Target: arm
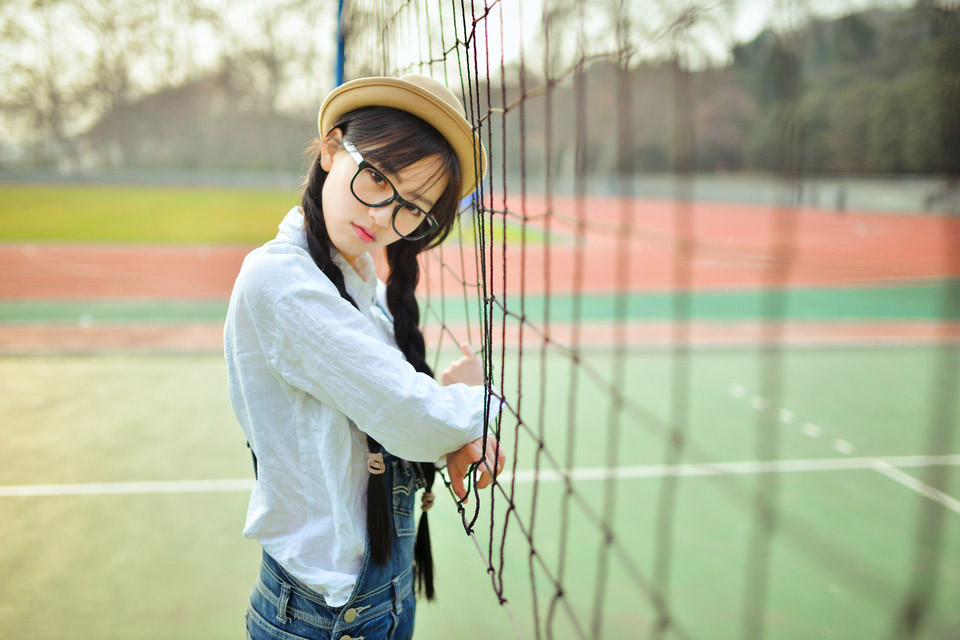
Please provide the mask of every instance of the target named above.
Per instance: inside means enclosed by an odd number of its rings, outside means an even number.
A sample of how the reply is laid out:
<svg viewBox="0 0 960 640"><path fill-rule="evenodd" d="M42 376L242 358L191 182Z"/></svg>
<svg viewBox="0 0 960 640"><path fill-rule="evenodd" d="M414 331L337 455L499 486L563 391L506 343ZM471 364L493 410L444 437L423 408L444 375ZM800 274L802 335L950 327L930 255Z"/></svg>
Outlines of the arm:
<svg viewBox="0 0 960 640"><path fill-rule="evenodd" d="M370 321L344 300L325 277L296 262L286 266L282 285L270 280L277 275L277 269L267 269L262 279L252 275L248 294L260 318L258 330L267 360L278 377L340 411L393 454L411 460L436 460L483 435L483 386L458 383L442 386L429 376L418 372L406 361L401 352L377 339ZM500 404L494 404L490 413L497 413ZM296 260L295 256L284 256L284 260Z"/></svg>
<svg viewBox="0 0 960 640"><path fill-rule="evenodd" d="M455 495L465 503L468 499L468 493L463 481L473 463L483 460L480 477L477 481L477 489L484 489L502 470L506 459L493 432L487 432L486 437L486 448L484 452L484 441L482 437L445 456L445 460ZM483 384L484 379L481 361L468 343L461 343L460 348L464 355L441 373L441 384L446 385L458 382L469 384Z"/></svg>

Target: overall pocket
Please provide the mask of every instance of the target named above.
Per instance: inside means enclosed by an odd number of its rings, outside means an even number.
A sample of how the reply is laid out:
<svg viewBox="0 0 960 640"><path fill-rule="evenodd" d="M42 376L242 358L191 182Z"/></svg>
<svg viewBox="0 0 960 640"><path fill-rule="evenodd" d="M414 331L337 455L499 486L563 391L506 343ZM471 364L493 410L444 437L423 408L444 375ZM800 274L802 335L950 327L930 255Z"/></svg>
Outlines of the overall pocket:
<svg viewBox="0 0 960 640"><path fill-rule="evenodd" d="M291 576L264 552L258 577L251 590L246 618L247 636L253 640L329 640L340 608L330 607L324 603L321 595L314 592Z"/></svg>
<svg viewBox="0 0 960 640"><path fill-rule="evenodd" d="M416 478L412 463L395 458L391 460L393 477L392 498L392 511L397 536L412 536L415 532L415 524L413 515L415 495L417 489Z"/></svg>

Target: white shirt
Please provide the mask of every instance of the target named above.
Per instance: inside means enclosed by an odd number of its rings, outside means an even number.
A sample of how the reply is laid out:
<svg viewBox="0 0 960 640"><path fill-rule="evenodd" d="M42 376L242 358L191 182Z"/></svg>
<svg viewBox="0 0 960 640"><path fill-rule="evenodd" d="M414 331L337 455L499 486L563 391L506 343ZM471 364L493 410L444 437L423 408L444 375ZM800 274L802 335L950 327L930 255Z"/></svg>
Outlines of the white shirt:
<svg viewBox="0 0 960 640"><path fill-rule="evenodd" d="M243 536L256 539L281 566L324 597L330 606L342 606L350 595L361 568L366 530L367 432L393 454L407 460L443 463L444 456L483 435L484 386L443 385L412 367L395 344L392 321L385 303L385 284L377 279L372 259L366 252L356 261L360 274L334 249L330 253L344 275L346 289L359 306L359 311L342 297L308 254L302 210L295 206L282 220L277 237L246 255L231 296L224 331L229 392L233 409L258 459L258 477L250 497ZM496 416L501 403L491 396L490 417Z"/></svg>

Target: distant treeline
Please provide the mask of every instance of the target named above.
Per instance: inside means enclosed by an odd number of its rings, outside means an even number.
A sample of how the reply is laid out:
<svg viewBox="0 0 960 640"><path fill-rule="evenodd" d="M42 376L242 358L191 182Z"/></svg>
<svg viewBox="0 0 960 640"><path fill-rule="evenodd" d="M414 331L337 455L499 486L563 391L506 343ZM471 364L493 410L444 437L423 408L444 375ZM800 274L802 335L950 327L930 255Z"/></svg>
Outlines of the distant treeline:
<svg viewBox="0 0 960 640"><path fill-rule="evenodd" d="M739 159L739 166L754 169L772 165L777 151L777 110L790 109L792 121L798 128L801 153L800 167L806 171L831 172L942 173L950 170L946 134L957 144L956 129L960 114L960 34L957 11L922 6L908 11L871 11L828 22L812 22L796 43L785 42L768 32L751 43L734 49L733 75L756 102L757 113L747 130ZM706 152L701 166L707 167L723 158Z"/></svg>
<svg viewBox="0 0 960 640"><path fill-rule="evenodd" d="M608 58L555 81L525 68L526 97L521 100L519 66L508 67L503 78L479 85L479 101L467 109L475 120L483 118L482 138L499 164L492 169L513 177L522 172L566 181L576 174L613 177L655 171L794 171L824 173L903 173L960 175L960 11L922 2L907 10L871 10L832 20L814 20L789 33L766 30L749 43L737 45L727 66L690 70L681 53L671 59L620 67ZM50 135L17 162L21 166L55 166L66 157L79 169L150 167L256 169L303 173L303 150L316 133L315 109L294 113L277 111L269 82L255 96L245 60L225 56L219 69L136 99L115 101L82 135Z"/></svg>
<svg viewBox="0 0 960 640"><path fill-rule="evenodd" d="M615 174L629 175L639 171L790 171L824 173L871 173L960 174L957 158L960 142L960 25L957 10L917 7L910 10L873 10L828 21L814 21L788 37L767 29L751 42L735 47L731 65L691 72L678 60L638 66L626 72L609 63L596 63L585 72L580 88L567 81L546 96L523 99L523 128L516 105L506 115L506 143L495 133L490 142L498 153L502 151L510 172L542 175L547 162L546 116L549 108L551 174L563 179L581 170L588 175ZM521 93L516 86L491 86L492 106L517 104ZM576 103L583 103L579 144ZM487 108L485 87L481 87L481 113ZM582 155L577 167L576 146Z"/></svg>

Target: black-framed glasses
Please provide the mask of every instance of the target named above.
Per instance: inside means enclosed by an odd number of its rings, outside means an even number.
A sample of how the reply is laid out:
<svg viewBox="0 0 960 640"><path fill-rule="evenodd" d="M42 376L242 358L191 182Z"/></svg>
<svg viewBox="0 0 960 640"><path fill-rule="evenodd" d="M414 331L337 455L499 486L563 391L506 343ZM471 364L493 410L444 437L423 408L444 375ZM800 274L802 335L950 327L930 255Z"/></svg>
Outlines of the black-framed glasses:
<svg viewBox="0 0 960 640"><path fill-rule="evenodd" d="M439 224L434 216L417 205L402 198L397 190L385 175L365 160L353 144L345 140L341 143L345 149L358 164L358 169L351 182L351 192L358 201L369 207L382 207L393 202L397 203L392 215L391 224L396 233L406 240L416 240L424 237L438 228Z"/></svg>

